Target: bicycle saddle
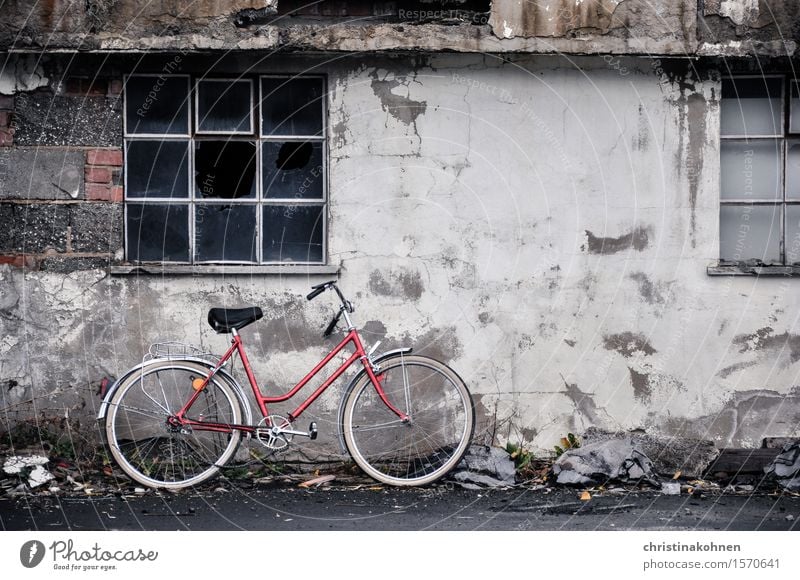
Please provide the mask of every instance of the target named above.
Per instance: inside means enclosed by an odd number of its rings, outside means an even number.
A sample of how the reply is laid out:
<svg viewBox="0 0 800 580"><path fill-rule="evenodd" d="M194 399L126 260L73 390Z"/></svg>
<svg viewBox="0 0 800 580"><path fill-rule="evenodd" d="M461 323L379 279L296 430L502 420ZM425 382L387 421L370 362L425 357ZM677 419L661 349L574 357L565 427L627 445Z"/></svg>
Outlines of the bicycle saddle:
<svg viewBox="0 0 800 580"><path fill-rule="evenodd" d="M263 311L258 307L248 307L237 309L213 308L209 310L208 317L208 321L211 327L218 333L229 333L234 329L238 330L263 317Z"/></svg>

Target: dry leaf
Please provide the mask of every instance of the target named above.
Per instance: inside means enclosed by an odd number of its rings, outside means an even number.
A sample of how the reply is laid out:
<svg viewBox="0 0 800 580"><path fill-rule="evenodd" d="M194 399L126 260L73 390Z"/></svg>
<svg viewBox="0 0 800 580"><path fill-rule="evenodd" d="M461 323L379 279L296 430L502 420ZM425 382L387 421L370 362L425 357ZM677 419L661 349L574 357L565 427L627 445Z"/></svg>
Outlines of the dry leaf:
<svg viewBox="0 0 800 580"><path fill-rule="evenodd" d="M680 471L676 471L672 478L674 480L679 479L682 474L683 473L679 470Z"/></svg>
<svg viewBox="0 0 800 580"><path fill-rule="evenodd" d="M312 486L318 486L324 483L332 481L336 479L336 475L326 475L317 477L299 484L298 485L303 488L308 488Z"/></svg>
<svg viewBox="0 0 800 580"><path fill-rule="evenodd" d="M579 498L582 501L587 501L591 500L592 496L591 495L588 491L583 491L585 492L582 492Z"/></svg>

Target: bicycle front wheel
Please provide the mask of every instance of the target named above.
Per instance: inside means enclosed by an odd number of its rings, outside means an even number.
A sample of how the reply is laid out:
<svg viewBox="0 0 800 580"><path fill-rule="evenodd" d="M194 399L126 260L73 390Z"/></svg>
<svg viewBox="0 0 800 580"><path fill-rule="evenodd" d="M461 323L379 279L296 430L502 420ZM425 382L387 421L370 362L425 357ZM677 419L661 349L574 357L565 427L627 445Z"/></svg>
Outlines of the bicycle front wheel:
<svg viewBox="0 0 800 580"><path fill-rule="evenodd" d="M451 369L439 361L425 357L399 355L379 362L380 370L377 375L388 401L410 417L409 422L403 422L383 402L368 376L364 374L346 394L342 426L345 443L351 456L363 471L378 481L394 486L419 486L431 483L444 476L458 464L470 444L474 429L474 408L469 391L461 378Z"/></svg>
<svg viewBox="0 0 800 580"><path fill-rule="evenodd" d="M242 433L236 430L222 432L210 431L197 428L176 428L166 421L175 415L189 400L194 393L193 385L197 379L205 379L210 375L209 369L190 361L169 360L148 365L133 374L121 384L110 400L105 425L105 435L111 454L116 462L131 479L146 486L157 488L180 489L198 484L216 475L221 467L233 456L241 439ZM186 416L195 421L241 425L243 413L240 403L233 390L222 378L214 377L199 394Z"/></svg>

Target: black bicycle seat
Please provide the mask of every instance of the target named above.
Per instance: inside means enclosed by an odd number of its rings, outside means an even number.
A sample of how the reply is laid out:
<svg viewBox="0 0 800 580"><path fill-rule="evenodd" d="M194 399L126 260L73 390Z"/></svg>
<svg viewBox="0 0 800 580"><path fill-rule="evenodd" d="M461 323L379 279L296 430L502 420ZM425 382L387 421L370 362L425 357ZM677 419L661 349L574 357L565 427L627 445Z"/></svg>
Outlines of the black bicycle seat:
<svg viewBox="0 0 800 580"><path fill-rule="evenodd" d="M239 330L257 320L263 318L263 311L258 307L249 307L237 309L213 308L209 310L208 317L208 321L211 327L218 333L229 333L234 329Z"/></svg>

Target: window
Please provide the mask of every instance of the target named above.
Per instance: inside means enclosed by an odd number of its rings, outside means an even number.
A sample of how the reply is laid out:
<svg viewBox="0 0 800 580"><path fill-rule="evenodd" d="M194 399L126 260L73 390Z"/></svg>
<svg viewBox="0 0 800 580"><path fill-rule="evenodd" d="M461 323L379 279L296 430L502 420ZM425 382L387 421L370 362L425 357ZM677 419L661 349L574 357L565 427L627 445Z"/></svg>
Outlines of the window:
<svg viewBox="0 0 800 580"><path fill-rule="evenodd" d="M720 150L721 173L720 188L720 265L789 266L800 264L800 99L797 80L780 77L755 77L738 77L723 79L720 128L721 139Z"/></svg>
<svg viewBox="0 0 800 580"><path fill-rule="evenodd" d="M251 78L192 78L187 75L130 75L125 81L125 174L126 258L132 263L227 264L324 264L326 260L326 163L324 79L320 77L263 76Z"/></svg>

